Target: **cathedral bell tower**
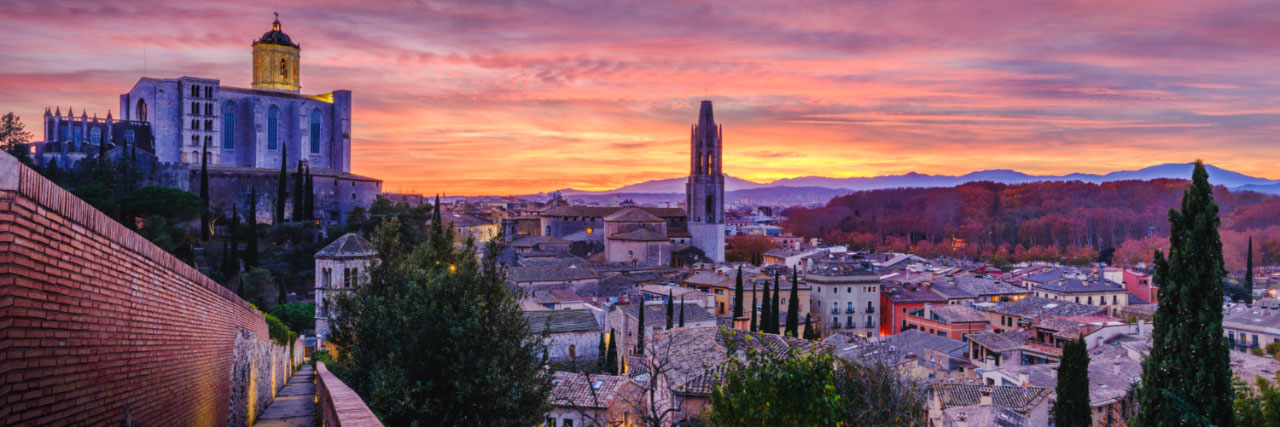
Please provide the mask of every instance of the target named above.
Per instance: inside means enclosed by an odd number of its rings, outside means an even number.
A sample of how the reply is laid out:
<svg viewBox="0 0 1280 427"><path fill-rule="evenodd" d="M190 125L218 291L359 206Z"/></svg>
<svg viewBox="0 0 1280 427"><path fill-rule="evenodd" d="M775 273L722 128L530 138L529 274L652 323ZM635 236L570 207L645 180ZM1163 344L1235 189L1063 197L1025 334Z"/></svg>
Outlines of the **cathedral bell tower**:
<svg viewBox="0 0 1280 427"><path fill-rule="evenodd" d="M691 244L700 249L713 261L719 263L724 262L725 232L723 213L724 209L724 176L722 172L722 129L714 121L711 101L703 100L701 104L698 122L693 126L691 134L691 169L686 188L686 207L688 226L692 239Z"/></svg>
<svg viewBox="0 0 1280 427"><path fill-rule="evenodd" d="M300 67L299 61L300 55L300 46L292 42L289 36L282 31L280 22L277 14L271 30L253 43L253 76L252 89L297 93L300 91L299 77Z"/></svg>

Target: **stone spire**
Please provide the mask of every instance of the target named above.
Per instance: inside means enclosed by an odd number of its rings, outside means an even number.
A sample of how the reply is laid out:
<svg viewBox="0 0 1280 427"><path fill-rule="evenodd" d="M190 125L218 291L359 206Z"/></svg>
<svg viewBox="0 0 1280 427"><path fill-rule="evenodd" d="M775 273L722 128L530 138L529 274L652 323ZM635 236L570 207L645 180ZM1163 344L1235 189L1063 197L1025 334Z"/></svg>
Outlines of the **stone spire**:
<svg viewBox="0 0 1280 427"><path fill-rule="evenodd" d="M60 117L61 115L61 111L60 107L57 107L56 111L54 115Z"/></svg>
<svg viewBox="0 0 1280 427"><path fill-rule="evenodd" d="M700 103L699 117L691 132L691 167L686 189L686 213L688 228L692 236L691 243L703 251L712 261L723 262L725 233L723 225L724 195L724 177L722 171L722 129L715 121L711 101L705 100Z"/></svg>
<svg viewBox="0 0 1280 427"><path fill-rule="evenodd" d="M44 114L45 117L50 117L51 115L51 111L47 106Z"/></svg>

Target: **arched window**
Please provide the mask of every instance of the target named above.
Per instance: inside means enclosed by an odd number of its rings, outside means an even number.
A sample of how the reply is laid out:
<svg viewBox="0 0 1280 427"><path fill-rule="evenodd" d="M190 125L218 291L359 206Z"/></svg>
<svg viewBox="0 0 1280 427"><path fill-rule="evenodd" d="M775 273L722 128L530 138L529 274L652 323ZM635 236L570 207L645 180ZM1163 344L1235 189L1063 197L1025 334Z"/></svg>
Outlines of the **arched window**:
<svg viewBox="0 0 1280 427"><path fill-rule="evenodd" d="M281 60L280 58L280 78L283 79L287 79L288 75L287 66L286 60L282 58Z"/></svg>
<svg viewBox="0 0 1280 427"><path fill-rule="evenodd" d="M73 140L74 142L72 147L74 147L78 149L82 149L81 144L83 140L83 128L79 126L75 126L73 129Z"/></svg>
<svg viewBox="0 0 1280 427"><path fill-rule="evenodd" d="M222 107L222 149L235 149L234 139L235 127L235 119L236 107L232 102L226 102Z"/></svg>
<svg viewBox="0 0 1280 427"><path fill-rule="evenodd" d="M321 114L318 109L314 109L310 115L310 149L311 153L319 153L320 151Z"/></svg>
<svg viewBox="0 0 1280 427"><path fill-rule="evenodd" d="M198 115L200 114L199 105L197 102L192 102L191 105L191 110L190 110L192 115Z"/></svg>
<svg viewBox="0 0 1280 427"><path fill-rule="evenodd" d="M210 86L206 87L205 88L205 97L208 98L212 98L212 87Z"/></svg>
<svg viewBox="0 0 1280 427"><path fill-rule="evenodd" d="M142 121L147 121L147 107L144 99L139 99L136 105L136 112L137 120Z"/></svg>
<svg viewBox="0 0 1280 427"><path fill-rule="evenodd" d="M102 130L99 128L94 128L90 130L90 142L97 145L102 143Z"/></svg>
<svg viewBox="0 0 1280 427"><path fill-rule="evenodd" d="M716 222L716 214L714 206L714 200L712 195L708 195L705 202L706 204L706 208L707 222L712 223Z"/></svg>
<svg viewBox="0 0 1280 427"><path fill-rule="evenodd" d="M134 133L132 129L125 129L124 136L126 144L133 146L135 139Z"/></svg>
<svg viewBox="0 0 1280 427"><path fill-rule="evenodd" d="M278 149L278 124L279 108L273 105L269 109L267 121L268 133L267 137L268 137L267 145L269 150L274 150Z"/></svg>
<svg viewBox="0 0 1280 427"><path fill-rule="evenodd" d="M213 114L213 110L212 103L206 103L205 106L205 115L212 116Z"/></svg>

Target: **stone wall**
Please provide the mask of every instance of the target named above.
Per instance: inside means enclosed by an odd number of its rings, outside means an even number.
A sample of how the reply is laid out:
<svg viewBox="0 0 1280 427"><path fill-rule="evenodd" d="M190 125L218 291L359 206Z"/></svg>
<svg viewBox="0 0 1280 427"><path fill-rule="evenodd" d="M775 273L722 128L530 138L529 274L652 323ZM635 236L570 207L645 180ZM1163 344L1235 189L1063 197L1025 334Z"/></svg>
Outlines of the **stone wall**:
<svg viewBox="0 0 1280 427"><path fill-rule="evenodd" d="M317 410L320 421L319 425L330 427L379 427L383 425L372 412L358 395L329 371L324 363L316 363L316 384Z"/></svg>
<svg viewBox="0 0 1280 427"><path fill-rule="evenodd" d="M19 163L10 155L0 153L0 403L0 425L109 425L131 420L140 425L227 425L233 387L232 374L237 354L237 340L250 340L241 346L261 347L269 331L261 314L233 293ZM269 400L272 394L260 395L253 398ZM270 350L259 350L257 354L275 354ZM250 351L246 358L261 357Z"/></svg>

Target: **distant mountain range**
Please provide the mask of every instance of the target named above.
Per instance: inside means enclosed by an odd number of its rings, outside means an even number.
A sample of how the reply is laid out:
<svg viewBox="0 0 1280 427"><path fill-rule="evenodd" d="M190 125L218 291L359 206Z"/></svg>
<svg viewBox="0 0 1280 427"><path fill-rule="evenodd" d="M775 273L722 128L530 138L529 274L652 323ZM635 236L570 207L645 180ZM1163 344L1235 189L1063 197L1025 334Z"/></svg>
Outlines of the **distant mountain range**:
<svg viewBox="0 0 1280 427"><path fill-rule="evenodd" d="M892 188L925 187L951 187L969 182L988 181L1010 184L1051 181L1080 181L1094 183L1128 180L1148 180L1162 178L1189 179L1193 169L1193 163L1169 163L1133 170L1112 172L1105 174L1032 175L1012 170L984 170L957 176L920 174L915 172L905 174L870 177L838 178L812 176L782 179L766 183L759 183L726 175L726 198L729 202L748 198L759 203L778 203L790 197L789 203L803 203L856 191ZM652 202L658 200L682 199L686 177L652 180L603 191L559 190L566 197L591 199L618 198L642 199ZM1206 164L1211 183L1235 190L1247 190L1280 195L1280 181L1254 177Z"/></svg>

